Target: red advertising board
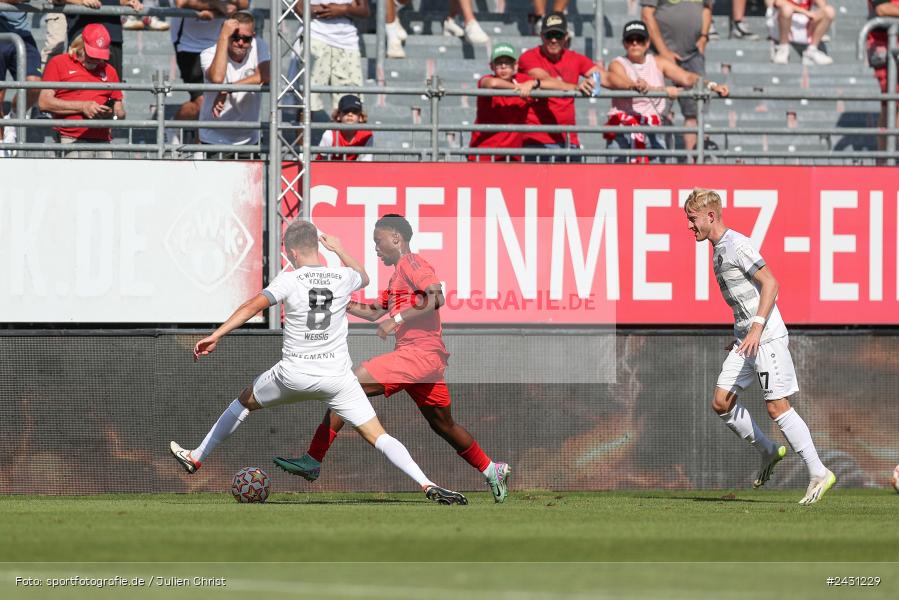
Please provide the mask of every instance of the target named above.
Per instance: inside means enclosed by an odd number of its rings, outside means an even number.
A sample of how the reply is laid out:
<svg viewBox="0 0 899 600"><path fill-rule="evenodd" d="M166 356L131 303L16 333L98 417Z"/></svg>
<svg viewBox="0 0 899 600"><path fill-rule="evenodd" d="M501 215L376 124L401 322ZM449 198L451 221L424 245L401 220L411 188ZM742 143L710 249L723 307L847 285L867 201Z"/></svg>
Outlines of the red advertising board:
<svg viewBox="0 0 899 600"><path fill-rule="evenodd" d="M897 212L899 180L893 168L724 166L414 164L406 163L321 163L313 166L312 219L321 229L340 235L348 249L364 259L370 273L377 273L364 296L374 298L391 271L378 263L370 237L375 220L385 213L406 214L416 232L412 247L432 263L445 286L448 302L442 314L446 322L474 323L639 324L728 324L733 318L720 296L710 263L710 245L694 242L681 206L693 187L715 188L725 201L724 223L751 237L781 285L778 304L788 324L894 324L899 322L899 290L897 286Z"/></svg>

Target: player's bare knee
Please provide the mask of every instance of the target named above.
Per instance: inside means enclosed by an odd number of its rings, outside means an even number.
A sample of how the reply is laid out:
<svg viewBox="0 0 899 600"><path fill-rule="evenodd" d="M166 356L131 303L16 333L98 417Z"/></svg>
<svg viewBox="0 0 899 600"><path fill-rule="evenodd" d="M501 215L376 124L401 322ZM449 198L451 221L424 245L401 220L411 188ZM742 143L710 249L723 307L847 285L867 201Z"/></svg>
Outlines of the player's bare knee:
<svg viewBox="0 0 899 600"><path fill-rule="evenodd" d="M781 399L766 402L766 408L770 418L773 419L777 419L783 414L790 410L791 407L789 402L789 398L785 398Z"/></svg>
<svg viewBox="0 0 899 600"><path fill-rule="evenodd" d="M719 415L729 412L733 407L736 401L737 397L736 393L726 391L719 388L715 391L711 405L713 410Z"/></svg>
<svg viewBox="0 0 899 600"><path fill-rule="evenodd" d="M246 408L251 411L256 410L263 407L258 403L253 395L252 388L246 388L240 395L238 399L241 404Z"/></svg>

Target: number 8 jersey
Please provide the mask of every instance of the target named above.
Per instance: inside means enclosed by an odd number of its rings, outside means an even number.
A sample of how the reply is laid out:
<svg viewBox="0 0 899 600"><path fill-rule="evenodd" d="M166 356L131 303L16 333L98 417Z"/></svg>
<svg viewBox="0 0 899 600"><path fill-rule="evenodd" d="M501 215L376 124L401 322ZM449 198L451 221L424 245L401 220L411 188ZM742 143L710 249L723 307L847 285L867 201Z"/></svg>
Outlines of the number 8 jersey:
<svg viewBox="0 0 899 600"><path fill-rule="evenodd" d="M352 293L362 288L362 276L349 267L311 267L305 266L293 271L282 272L262 292L272 304L283 303L285 315L283 346L282 352L284 361L290 363L290 368L306 374L322 376L337 376L350 371L352 367L346 340L348 328L346 309Z"/></svg>

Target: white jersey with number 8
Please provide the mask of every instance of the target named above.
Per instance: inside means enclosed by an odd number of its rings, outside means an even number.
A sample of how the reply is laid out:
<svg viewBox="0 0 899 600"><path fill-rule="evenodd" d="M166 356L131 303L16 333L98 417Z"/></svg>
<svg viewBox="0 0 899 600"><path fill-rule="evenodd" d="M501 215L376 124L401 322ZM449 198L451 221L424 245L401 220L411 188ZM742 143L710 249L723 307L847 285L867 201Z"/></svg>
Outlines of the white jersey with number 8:
<svg viewBox="0 0 899 600"><path fill-rule="evenodd" d="M323 376L335 376L351 371L352 365L346 342L348 327L346 309L352 293L362 288L362 276L356 271L347 267L304 267L279 274L263 292L272 304L283 303L285 315L283 343L283 360L290 364L291 369L305 374Z"/></svg>

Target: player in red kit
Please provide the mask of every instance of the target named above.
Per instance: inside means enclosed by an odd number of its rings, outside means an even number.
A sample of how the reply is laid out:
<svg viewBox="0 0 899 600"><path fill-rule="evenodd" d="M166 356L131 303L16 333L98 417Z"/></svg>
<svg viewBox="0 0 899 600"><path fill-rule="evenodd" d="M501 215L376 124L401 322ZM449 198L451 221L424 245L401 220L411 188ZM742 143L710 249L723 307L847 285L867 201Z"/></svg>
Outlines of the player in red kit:
<svg viewBox="0 0 899 600"><path fill-rule="evenodd" d="M417 254L412 253L409 245L413 232L410 223L401 215L387 214L377 221L373 235L378 257L387 265L396 267L387 288L373 304L350 302L347 311L352 315L374 322L387 315L379 324L378 335L383 339L392 334L397 338L394 351L373 358L356 369L355 373L367 396L391 395L404 390L410 395L433 430L451 445L464 460L483 474L496 502L503 503L508 493L508 482L511 470L508 464L490 460L467 430L453 420L451 409L451 399L444 375L449 355L443 342L441 322L438 310L445 302L440 282L430 264ZM322 460L344 423L337 414L329 410L317 430L305 455L297 459L274 457L275 464L287 471L313 481L318 478Z"/></svg>

